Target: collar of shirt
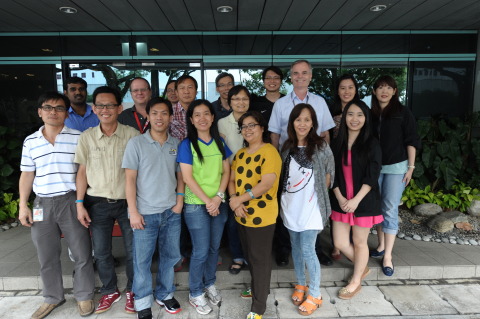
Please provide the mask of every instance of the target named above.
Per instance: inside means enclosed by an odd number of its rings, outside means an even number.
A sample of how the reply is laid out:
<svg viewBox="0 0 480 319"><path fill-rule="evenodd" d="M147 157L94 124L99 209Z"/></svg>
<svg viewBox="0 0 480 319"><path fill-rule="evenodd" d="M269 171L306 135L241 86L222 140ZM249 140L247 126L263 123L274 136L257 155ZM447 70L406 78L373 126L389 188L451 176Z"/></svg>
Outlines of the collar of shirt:
<svg viewBox="0 0 480 319"><path fill-rule="evenodd" d="M179 111L185 113L186 113L186 111L183 107L180 102L177 103L173 106L175 106L174 109L175 111Z"/></svg>
<svg viewBox="0 0 480 319"><path fill-rule="evenodd" d="M148 142L154 144L152 143L158 142L154 140L151 135L151 131L149 130L147 130L147 132L141 136L144 136L145 140L146 138ZM167 139L165 143L172 144L172 139L171 135L167 132Z"/></svg>
<svg viewBox="0 0 480 319"><path fill-rule="evenodd" d="M123 127L124 125L118 122L117 123L117 127L115 131L112 135L112 136L115 135L121 138L124 137L123 131ZM105 137L108 136L104 134L101 129L101 124L100 124L95 127L94 128L95 132L95 136L98 140L105 136Z"/></svg>
<svg viewBox="0 0 480 319"><path fill-rule="evenodd" d="M238 124L238 123L235 119L232 111L227 117L226 117L229 122L235 124L239 125Z"/></svg>
<svg viewBox="0 0 480 319"><path fill-rule="evenodd" d="M83 117L83 118L87 117L92 114L93 110L92 111L92 106L86 104L86 111L84 115L82 116L78 115L75 111L71 105L69 108L69 114L74 114L72 115Z"/></svg>
<svg viewBox="0 0 480 319"><path fill-rule="evenodd" d="M292 91L291 94L291 98L293 102L294 102L298 101L299 102L294 104L303 103L308 103L308 100L311 94L308 90L304 100L302 100L296 95L294 91Z"/></svg>

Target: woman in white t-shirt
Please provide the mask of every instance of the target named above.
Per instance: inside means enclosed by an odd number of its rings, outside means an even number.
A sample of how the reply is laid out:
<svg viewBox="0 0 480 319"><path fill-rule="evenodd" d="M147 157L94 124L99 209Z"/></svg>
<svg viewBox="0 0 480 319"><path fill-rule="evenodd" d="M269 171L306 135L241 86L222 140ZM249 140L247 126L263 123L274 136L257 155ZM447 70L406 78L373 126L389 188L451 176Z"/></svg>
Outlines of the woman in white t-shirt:
<svg viewBox="0 0 480 319"><path fill-rule="evenodd" d="M316 114L312 106L308 104L302 103L296 105L290 114L287 131L288 138L282 149L282 158L283 162L282 179L281 213L285 226L289 231L292 248L292 253L297 281L292 297L292 302L298 307L298 312L303 315L310 315L323 303L320 291L320 265L315 250L315 242L318 234L324 227L331 212L328 190L334 177L334 160L332 152L327 143L317 133L318 123ZM305 265L308 269L310 281L307 289L305 271ZM308 297L304 299L308 292Z"/></svg>

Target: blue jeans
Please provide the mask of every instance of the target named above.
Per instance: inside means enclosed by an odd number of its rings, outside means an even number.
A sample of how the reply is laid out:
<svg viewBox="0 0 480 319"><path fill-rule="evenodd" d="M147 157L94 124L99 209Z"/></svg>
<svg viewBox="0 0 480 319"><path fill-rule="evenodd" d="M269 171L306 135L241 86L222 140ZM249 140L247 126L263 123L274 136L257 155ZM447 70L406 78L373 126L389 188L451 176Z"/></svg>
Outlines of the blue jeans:
<svg viewBox="0 0 480 319"><path fill-rule="evenodd" d="M297 232L289 230L290 239L292 247L292 257L297 281L299 285L306 286L305 265L309 272L309 276L310 280L309 285L309 294L318 299L321 296L320 291L320 284L321 270L319 261L315 249L315 243L317 238L318 230L306 230L301 232Z"/></svg>
<svg viewBox="0 0 480 319"><path fill-rule="evenodd" d="M231 255L232 253L232 258L234 262L241 263L245 261L240 240L237 227L238 224L235 218L234 212L228 206L228 218L226 227L228 236L228 242Z"/></svg>
<svg viewBox="0 0 480 319"><path fill-rule="evenodd" d="M90 227L92 238L97 270L102 286L100 291L101 295L107 295L115 292L117 288L117 279L112 252L112 231L116 219L121 229L124 245L126 257L126 266L127 284L126 288L129 292L132 288L133 278L133 234L128 216L126 200L108 201L106 198L89 196L85 196L85 203L91 219L91 223Z"/></svg>
<svg viewBox="0 0 480 319"><path fill-rule="evenodd" d="M189 271L189 280L190 296L197 297L203 293L204 289L209 287L215 283L216 277L216 272L218 257L218 252L227 216L227 207L225 203L220 204L220 214L214 217L209 215L204 205L185 204L185 221L189 230L193 245Z"/></svg>
<svg viewBox="0 0 480 319"><path fill-rule="evenodd" d="M134 262L134 272L133 291L135 295L135 309L139 311L147 308L151 308L153 301L153 296L159 300L171 299L175 290L174 279L174 265L181 259L180 250L180 242L181 214L174 213L170 208L161 213L148 215L143 215L145 223L143 230L139 229L133 229L134 246L133 248ZM151 267L153 254L158 245L159 258L155 288L152 296L152 278Z"/></svg>
<svg viewBox="0 0 480 319"><path fill-rule="evenodd" d="M381 208L384 219L381 225L384 233L389 234L396 235L399 229L398 222L398 207L400 203L403 192L405 188L405 183L403 182L404 174L380 174L378 181L380 190L382 203L381 204Z"/></svg>

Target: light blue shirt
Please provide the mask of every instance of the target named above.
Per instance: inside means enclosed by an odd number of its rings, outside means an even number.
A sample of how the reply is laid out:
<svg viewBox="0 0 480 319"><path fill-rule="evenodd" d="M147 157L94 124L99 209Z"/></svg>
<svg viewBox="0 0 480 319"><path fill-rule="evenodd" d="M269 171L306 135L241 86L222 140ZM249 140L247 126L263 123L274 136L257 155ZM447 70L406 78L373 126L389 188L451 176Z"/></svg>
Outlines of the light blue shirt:
<svg viewBox="0 0 480 319"><path fill-rule="evenodd" d="M291 93L277 100L274 105L269 123L269 131L280 135L279 150L288 137L287 129L289 117L295 105L302 103L310 104L314 109L317 116L319 127L317 131L319 135L323 132L333 128L335 125L325 100L321 96L308 92L304 100L299 99L293 91Z"/></svg>
<svg viewBox="0 0 480 319"><path fill-rule="evenodd" d="M176 172L180 170L177 161L177 157L179 140L169 135L165 143L162 145L151 137L149 129L145 134L134 137L130 139L126 147L121 168L126 168L138 171L136 184L137 190L137 208L140 214L145 215L162 213L176 204L176 191L177 183Z"/></svg>
<svg viewBox="0 0 480 319"><path fill-rule="evenodd" d="M70 128L78 130L82 132L88 129L88 128L97 126L99 124L99 120L97 116L93 111L91 106L87 104L86 109L84 116L79 116L71 106L68 111L69 115L65 121L65 125Z"/></svg>
<svg viewBox="0 0 480 319"><path fill-rule="evenodd" d="M407 160L393 164L387 165L382 165L381 174L402 174L402 175L406 173L408 169L408 160Z"/></svg>

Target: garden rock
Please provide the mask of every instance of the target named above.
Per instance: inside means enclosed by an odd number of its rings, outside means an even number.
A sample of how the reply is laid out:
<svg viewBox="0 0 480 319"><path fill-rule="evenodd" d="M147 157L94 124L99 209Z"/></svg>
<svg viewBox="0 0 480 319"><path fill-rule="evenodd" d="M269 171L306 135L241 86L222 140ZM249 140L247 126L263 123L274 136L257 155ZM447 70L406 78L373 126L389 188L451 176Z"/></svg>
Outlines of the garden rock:
<svg viewBox="0 0 480 319"><path fill-rule="evenodd" d="M478 242L476 240L472 239L470 239L469 242L471 245L476 246L478 245Z"/></svg>
<svg viewBox="0 0 480 319"><path fill-rule="evenodd" d="M4 230L7 230L11 228L9 227L11 226L6 225L2 226L3 231Z"/></svg>
<svg viewBox="0 0 480 319"><path fill-rule="evenodd" d="M480 201L478 200L473 200L470 206L467 210L468 214L472 215L473 216L480 217Z"/></svg>
<svg viewBox="0 0 480 319"><path fill-rule="evenodd" d="M444 217L440 216L436 216L434 217L428 221L427 225L432 229L438 232L443 233L451 231L454 227L454 223L450 220Z"/></svg>
<svg viewBox="0 0 480 319"><path fill-rule="evenodd" d="M442 212L443 211L441 207L439 205L431 203L424 203L426 204L421 204L414 207L413 210L415 214L422 216L434 216Z"/></svg>
<svg viewBox="0 0 480 319"><path fill-rule="evenodd" d="M415 234L413 235L413 239L418 241L422 239L421 238L419 235Z"/></svg>
<svg viewBox="0 0 480 319"><path fill-rule="evenodd" d="M426 236L425 236L421 239L424 241L428 242L432 239L430 237Z"/></svg>
<svg viewBox="0 0 480 319"><path fill-rule="evenodd" d="M405 237L405 234L403 232L399 232L397 236L400 240L401 239Z"/></svg>
<svg viewBox="0 0 480 319"><path fill-rule="evenodd" d="M17 227L18 225L18 223L17 222L13 222L12 224L11 222L11 227Z"/></svg>
<svg viewBox="0 0 480 319"><path fill-rule="evenodd" d="M438 215L441 216L451 220L454 224L464 222L468 222L468 218L467 215L458 211L451 211L447 212L443 212Z"/></svg>

